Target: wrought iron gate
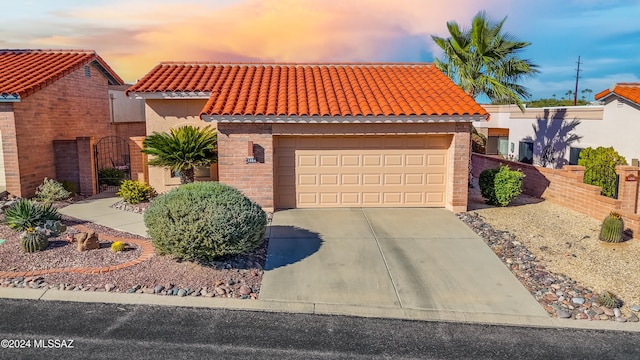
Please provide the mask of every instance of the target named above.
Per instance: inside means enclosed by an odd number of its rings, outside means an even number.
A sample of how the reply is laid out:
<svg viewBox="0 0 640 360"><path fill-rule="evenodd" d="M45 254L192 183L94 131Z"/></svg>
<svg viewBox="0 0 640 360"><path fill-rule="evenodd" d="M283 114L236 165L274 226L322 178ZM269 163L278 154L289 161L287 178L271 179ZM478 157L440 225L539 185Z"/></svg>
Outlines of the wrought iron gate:
<svg viewBox="0 0 640 360"><path fill-rule="evenodd" d="M97 189L98 193L107 192L114 192L118 191L120 185L123 181L131 178L130 156L128 142L123 138L116 136L108 136L99 140L94 146L94 151L96 171Z"/></svg>

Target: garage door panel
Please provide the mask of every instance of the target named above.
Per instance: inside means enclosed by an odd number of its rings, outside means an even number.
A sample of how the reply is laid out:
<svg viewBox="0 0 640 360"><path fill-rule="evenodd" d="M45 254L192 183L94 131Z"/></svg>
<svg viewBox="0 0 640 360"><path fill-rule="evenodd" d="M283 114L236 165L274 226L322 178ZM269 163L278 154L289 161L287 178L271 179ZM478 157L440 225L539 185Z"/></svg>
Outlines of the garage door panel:
<svg viewBox="0 0 640 360"><path fill-rule="evenodd" d="M276 141L277 145L274 154L276 170L276 206L305 208L314 207L404 207L408 206L421 207L444 207L446 185L447 163L447 154L451 141L451 136L396 136L380 137L376 136L344 137L331 136L323 137L293 137L283 141Z"/></svg>

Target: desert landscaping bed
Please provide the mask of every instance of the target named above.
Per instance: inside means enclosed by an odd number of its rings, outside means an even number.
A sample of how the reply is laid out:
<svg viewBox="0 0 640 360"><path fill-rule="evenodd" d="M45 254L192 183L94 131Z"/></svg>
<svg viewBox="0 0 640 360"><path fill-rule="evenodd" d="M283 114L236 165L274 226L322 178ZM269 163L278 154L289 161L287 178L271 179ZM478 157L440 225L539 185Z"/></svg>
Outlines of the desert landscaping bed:
<svg viewBox="0 0 640 360"><path fill-rule="evenodd" d="M0 286L7 287L53 288L74 291L87 291L153 293L161 295L219 297L254 299L258 297L266 256L267 240L262 245L247 255L224 258L209 262L199 262L178 261L169 256L156 255L138 264L124 268L99 274L83 274L71 272L64 272L34 276L20 276L0 280ZM109 247L111 241L100 239L101 248L79 253L74 243L66 242L66 234L51 239L51 246L44 251L28 254L22 253L17 244L19 234L0 224L0 236L7 240L0 246L0 271L26 271L74 267L74 268L107 266L121 264L137 258L141 252L140 246L129 246L129 250L121 253L112 253ZM71 226L79 224L97 232L100 237L131 239L146 239L142 237L64 216L63 221L69 226L68 232L77 232Z"/></svg>
<svg viewBox="0 0 640 360"><path fill-rule="evenodd" d="M470 212L458 214L460 218L479 234L505 264L550 314L554 316L596 320L639 321L635 311L640 310L640 272L640 242L634 238L619 244L602 243L598 238L601 222L580 213L537 198L521 195L509 207L491 207L484 205L478 194L470 194ZM605 291L610 291L624 302L619 311L597 306L597 297Z"/></svg>

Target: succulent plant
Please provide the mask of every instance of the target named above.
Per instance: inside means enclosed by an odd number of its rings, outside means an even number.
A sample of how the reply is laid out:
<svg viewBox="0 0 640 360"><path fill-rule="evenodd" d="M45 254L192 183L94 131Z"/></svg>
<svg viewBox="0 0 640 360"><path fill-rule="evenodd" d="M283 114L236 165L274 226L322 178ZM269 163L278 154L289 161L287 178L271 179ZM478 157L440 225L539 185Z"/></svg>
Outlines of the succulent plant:
<svg viewBox="0 0 640 360"><path fill-rule="evenodd" d="M597 302L601 305L611 309L615 308L620 306L621 304L620 300L612 293L608 291L604 291L599 297Z"/></svg>
<svg viewBox="0 0 640 360"><path fill-rule="evenodd" d="M23 251L30 253L44 250L48 247L49 243L47 236L43 233L39 231L36 231L32 228L30 228L21 235L20 240L20 246Z"/></svg>
<svg viewBox="0 0 640 360"><path fill-rule="evenodd" d="M44 231L47 236L58 236L66 231L67 227L61 221L57 220L48 220L40 227L42 231Z"/></svg>
<svg viewBox="0 0 640 360"><path fill-rule="evenodd" d="M111 248L112 252L119 252L124 250L125 246L126 245L122 242L120 241L116 241L111 244Z"/></svg>
<svg viewBox="0 0 640 360"><path fill-rule="evenodd" d="M600 230L599 240L611 243L617 243L622 241L622 233L624 228L624 224L623 220L619 214L615 212L611 212L604 220Z"/></svg>

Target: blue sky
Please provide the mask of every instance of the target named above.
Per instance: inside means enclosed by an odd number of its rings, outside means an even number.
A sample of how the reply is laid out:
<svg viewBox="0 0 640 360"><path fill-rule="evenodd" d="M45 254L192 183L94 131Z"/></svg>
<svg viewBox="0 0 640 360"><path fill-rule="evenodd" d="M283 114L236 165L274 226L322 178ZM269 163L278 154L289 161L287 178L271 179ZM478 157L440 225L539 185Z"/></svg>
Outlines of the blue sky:
<svg viewBox="0 0 640 360"><path fill-rule="evenodd" d="M430 61L441 54L430 38L431 34L446 36L446 22L452 19L465 26L478 11L485 10L495 21L507 16L505 30L533 44L521 54L540 66L541 74L524 82L535 98L556 96L560 98L575 86L575 72L578 55L582 60L579 91L591 89L590 97L617 82L640 82L640 0L539 0L533 1L511 0L393 0L185 0L180 2L165 0L113 0L107 1L51 0L29 0L4 4L0 17L0 48L94 49L127 81L133 83L160 61L320 61L324 62L343 61Z"/></svg>

